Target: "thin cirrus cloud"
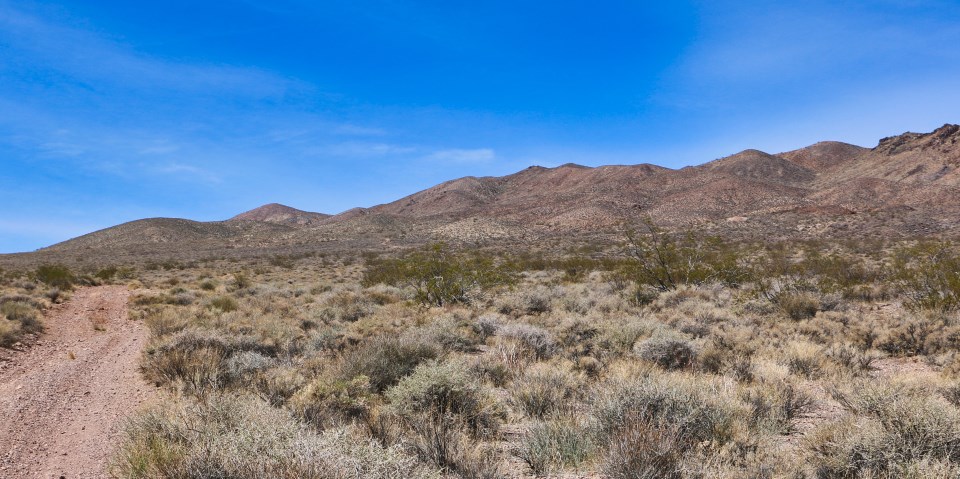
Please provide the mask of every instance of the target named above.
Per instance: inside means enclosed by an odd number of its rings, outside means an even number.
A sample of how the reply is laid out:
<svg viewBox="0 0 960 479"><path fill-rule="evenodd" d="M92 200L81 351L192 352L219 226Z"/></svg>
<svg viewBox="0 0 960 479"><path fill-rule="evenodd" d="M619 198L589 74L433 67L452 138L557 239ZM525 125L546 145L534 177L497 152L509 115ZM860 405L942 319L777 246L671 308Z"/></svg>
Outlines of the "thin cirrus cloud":
<svg viewBox="0 0 960 479"><path fill-rule="evenodd" d="M432 152L425 157L429 160L439 162L467 164L486 163L493 161L496 157L494 150L489 148L482 148L478 149L446 149Z"/></svg>
<svg viewBox="0 0 960 479"><path fill-rule="evenodd" d="M16 9L7 3L0 3L0 36L8 51L20 56L29 56L28 66L36 72L46 73L52 81L72 81L97 91L106 87L128 89L158 89L162 91L231 93L257 97L280 96L294 88L306 88L306 84L253 68L247 68L224 65L203 65L165 60L141 54L119 42L112 41L93 32L54 23Z"/></svg>

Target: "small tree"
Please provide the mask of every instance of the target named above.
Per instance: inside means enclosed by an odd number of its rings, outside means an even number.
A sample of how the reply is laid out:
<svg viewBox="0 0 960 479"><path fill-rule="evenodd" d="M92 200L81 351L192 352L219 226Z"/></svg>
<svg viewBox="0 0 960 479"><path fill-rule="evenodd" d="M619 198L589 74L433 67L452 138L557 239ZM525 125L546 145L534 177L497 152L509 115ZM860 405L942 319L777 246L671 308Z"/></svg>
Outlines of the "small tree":
<svg viewBox="0 0 960 479"><path fill-rule="evenodd" d="M736 252L719 238L699 235L691 232L679 235L670 234L654 224L648 217L641 222L642 231L627 230L627 254L631 260L626 273L639 283L653 286L664 291L673 289L683 284L701 284L711 282L721 282L734 285L740 283L745 275L744 268L739 264Z"/></svg>
<svg viewBox="0 0 960 479"><path fill-rule="evenodd" d="M444 243L437 243L422 251L412 253L400 258L372 261L365 274L364 283L368 285L381 283L396 286L411 286L415 289L416 300L424 304L442 306L452 303L468 303L473 291L501 284L511 284L514 279L508 269L495 263L491 257L477 254L468 255L451 251Z"/></svg>

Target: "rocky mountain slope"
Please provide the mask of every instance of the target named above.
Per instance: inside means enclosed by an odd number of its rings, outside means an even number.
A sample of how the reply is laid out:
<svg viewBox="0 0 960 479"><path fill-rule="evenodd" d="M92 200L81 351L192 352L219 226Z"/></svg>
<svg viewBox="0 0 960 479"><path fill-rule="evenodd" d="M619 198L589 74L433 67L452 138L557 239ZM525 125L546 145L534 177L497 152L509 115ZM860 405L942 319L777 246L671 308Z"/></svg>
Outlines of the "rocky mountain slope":
<svg viewBox="0 0 960 479"><path fill-rule="evenodd" d="M329 214L317 213L304 211L284 205L275 203L271 203L240 214L228 220L228 222L247 221L256 221L284 225L301 226L315 224L331 216Z"/></svg>
<svg viewBox="0 0 960 479"><path fill-rule="evenodd" d="M836 142L821 142L802 149L776 154L750 150L697 166L673 170L649 164L591 167L569 164L553 168L534 166L505 177L467 177L449 181L387 204L350 210L334 216L306 212L278 204L266 205L223 222L204 223L173 219L147 219L110 228L46 248L47 253L102 249L174 252L185 249L210 252L225 249L342 249L417 244L435 240L505 244L551 238L582 239L622 234L620 225L648 217L668 227L698 227L728 236L764 239L798 237L857 237L865 235L906 236L960 233L960 125L946 125L928 134L908 133L883 139L872 149Z"/></svg>

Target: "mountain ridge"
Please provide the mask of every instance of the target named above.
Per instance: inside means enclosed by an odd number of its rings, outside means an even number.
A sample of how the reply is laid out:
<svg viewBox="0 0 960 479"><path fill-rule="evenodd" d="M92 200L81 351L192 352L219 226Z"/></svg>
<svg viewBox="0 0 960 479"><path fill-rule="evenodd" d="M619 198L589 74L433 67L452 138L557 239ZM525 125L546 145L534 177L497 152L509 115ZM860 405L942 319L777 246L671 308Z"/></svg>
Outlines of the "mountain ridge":
<svg viewBox="0 0 960 479"><path fill-rule="evenodd" d="M204 223L181 220L140 220L89 234L43 249L54 253L106 247L131 249L135 244L146 249L177 243L208 248L333 248L359 244L392 247L438 241L527 241L546 238L582 238L616 234L618 225L648 217L670 228L698 227L731 237L776 238L864 235L878 232L898 236L960 233L960 126L947 124L929 133L908 133L882 139L872 149L829 140L777 155L750 149L699 165L674 170L652 164L587 166L570 163L551 168L532 166L505 176L469 176L453 179L385 204L348 210L335 215L315 214L273 202L224 221Z"/></svg>

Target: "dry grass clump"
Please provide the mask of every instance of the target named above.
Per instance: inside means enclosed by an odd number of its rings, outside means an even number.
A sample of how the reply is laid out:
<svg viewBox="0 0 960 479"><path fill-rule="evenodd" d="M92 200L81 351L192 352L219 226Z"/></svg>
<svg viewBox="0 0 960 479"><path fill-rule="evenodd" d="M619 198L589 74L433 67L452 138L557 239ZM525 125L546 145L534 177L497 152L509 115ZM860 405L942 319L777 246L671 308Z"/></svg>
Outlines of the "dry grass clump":
<svg viewBox="0 0 960 479"><path fill-rule="evenodd" d="M449 361L437 363L429 363L418 366L415 371L386 392L385 396L389 403L391 412L409 422L422 421L426 415L462 423L474 436L491 437L496 434L505 416L505 411L491 392L474 376L469 368L461 362Z"/></svg>
<svg viewBox="0 0 960 479"><path fill-rule="evenodd" d="M315 433L307 429L288 414L256 399L215 395L201 402L166 403L136 416L127 425L111 472L116 477L133 478L189 478L202 477L320 479L341 479L358 477L391 479L399 477L420 478L440 478L439 474L424 467L397 446L385 448L348 428Z"/></svg>
<svg viewBox="0 0 960 479"><path fill-rule="evenodd" d="M347 353L344 357L340 367L340 377L351 379L361 375L368 378L372 390L379 393L394 385L406 376L412 373L418 365L432 359L439 357L442 351L437 345L425 341L412 335L408 335L400 338L389 336L378 337L367 341L361 346Z"/></svg>
<svg viewBox="0 0 960 479"><path fill-rule="evenodd" d="M181 406L253 395L314 438L346 430L351 438L375 437L379 448L450 478L530 477L809 477L955 477L959 468L956 454L960 321L949 307L915 306L909 276L928 277L916 269L931 262L886 251L871 252L841 244L723 245L705 237L674 238L645 244L633 259L601 257L610 251L591 250L572 261L441 248L387 257L365 256L365 266L351 260L301 258L288 265L262 260L205 263L199 268L142 272L143 296L159 298L135 304L135 317L143 317L154 336L143 366L149 378L184 392ZM239 470L213 461L208 476ZM652 258L650 248L667 248L664 262ZM156 440L187 451L183 441L163 438ZM16 291L47 304L34 282L36 292ZM909 378L911 387L893 389L899 378ZM197 422L218 420L196 414ZM923 294L940 294L939 285Z"/></svg>
<svg viewBox="0 0 960 479"><path fill-rule="evenodd" d="M512 390L512 401L515 407L531 417L540 418L558 413L569 409L574 400L581 394L581 379L569 371L560 367L541 363L528 368L517 380Z"/></svg>
<svg viewBox="0 0 960 479"><path fill-rule="evenodd" d="M834 392L835 397L855 416L826 426L810 438L811 459L820 477L901 477L908 473L918 477L931 477L925 471L935 474L945 471L960 471L960 410L923 390L902 385L857 381L847 390Z"/></svg>
<svg viewBox="0 0 960 479"><path fill-rule="evenodd" d="M594 432L591 424L584 424L583 420L571 414L538 421L529 427L520 444L518 454L536 474L550 477L552 473L568 468L579 469L590 462L597 446L594 439Z"/></svg>
<svg viewBox="0 0 960 479"><path fill-rule="evenodd" d="M36 335L43 331L43 324L39 317L40 315L38 309L33 306L28 302L18 301L4 301L0 303L0 315L4 319L0 319L0 347L8 347L20 341L27 335Z"/></svg>

